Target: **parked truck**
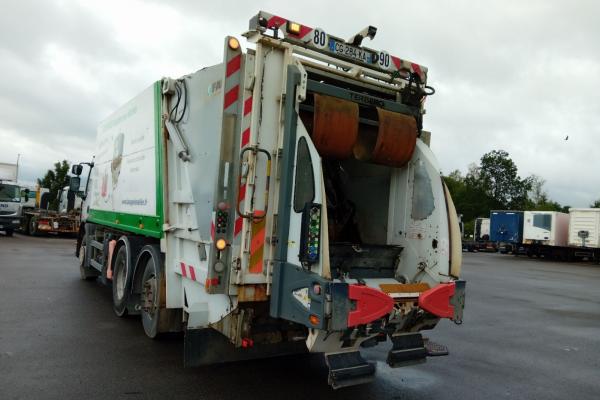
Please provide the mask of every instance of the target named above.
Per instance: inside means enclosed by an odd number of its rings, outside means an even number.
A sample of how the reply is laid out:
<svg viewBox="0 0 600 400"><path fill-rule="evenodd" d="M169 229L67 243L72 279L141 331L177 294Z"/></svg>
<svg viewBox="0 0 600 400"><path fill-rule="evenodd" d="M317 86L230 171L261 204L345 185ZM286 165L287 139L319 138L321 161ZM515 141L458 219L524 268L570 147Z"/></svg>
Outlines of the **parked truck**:
<svg viewBox="0 0 600 400"><path fill-rule="evenodd" d="M489 252L497 252L497 243L490 241L490 218L480 218L475 218L474 226L473 238L465 238L463 241L463 251L476 252L482 251Z"/></svg>
<svg viewBox="0 0 600 400"><path fill-rule="evenodd" d="M523 239L523 211L503 210L492 210L490 213L490 240L496 243L498 250L502 253L514 253L518 251Z"/></svg>
<svg viewBox="0 0 600 400"><path fill-rule="evenodd" d="M17 183L18 169L18 164L0 163L0 230L5 232L6 236L12 236L14 231L18 228L21 222L22 215L21 198L21 190Z"/></svg>
<svg viewBox="0 0 600 400"><path fill-rule="evenodd" d="M347 40L285 18L261 12L250 20L245 53L236 37L225 37L223 62L177 79L165 78L157 81L98 125L94 166L89 174L77 252L82 278L112 282L113 309L117 315L140 314L145 335L153 338L163 332L184 331L184 365L194 366L302 352L323 353L329 369L329 383L335 388L370 381L376 366L362 358L359 349L390 340L392 344L386 361L392 368L426 361L427 356L447 354L447 349L424 338L420 332L434 328L443 317L461 323L466 283L459 279L462 253L457 214L432 151L421 137L425 98L434 91L427 83L427 67L361 45L377 33L371 25ZM84 167L75 164L71 172L80 176ZM73 189L80 186L79 176L72 178Z"/></svg>
<svg viewBox="0 0 600 400"><path fill-rule="evenodd" d="M79 231L82 199L76 196L76 192L72 191L68 185L59 191L58 196L58 210L49 210L50 198L50 191L46 188L37 187L34 192L29 192L34 201L32 206L31 202L27 202L27 207L23 207L23 217L21 226L21 230L28 235L36 236L44 234L77 235Z"/></svg>
<svg viewBox="0 0 600 400"><path fill-rule="evenodd" d="M568 261L578 261L583 260L600 262L600 243L598 239L600 230L600 209L586 208L570 208L569 214L550 211L525 211L523 225L523 240L520 246L520 252L530 257Z"/></svg>

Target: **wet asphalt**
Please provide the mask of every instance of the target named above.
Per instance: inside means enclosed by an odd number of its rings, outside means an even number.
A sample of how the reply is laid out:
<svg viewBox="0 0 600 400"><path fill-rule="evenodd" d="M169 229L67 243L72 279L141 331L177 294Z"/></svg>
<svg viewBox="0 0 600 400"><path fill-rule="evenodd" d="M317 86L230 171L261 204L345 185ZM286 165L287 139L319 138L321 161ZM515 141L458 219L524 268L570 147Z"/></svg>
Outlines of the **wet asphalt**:
<svg viewBox="0 0 600 400"><path fill-rule="evenodd" d="M390 369L385 362L387 344L363 352L366 358L377 362L378 372L374 383L333 391L327 384L327 370L320 356L296 356L184 370L182 359L183 344L180 335L154 341L145 337L138 317L117 318L112 311L110 290L99 283L81 281L74 255L74 240L54 237L34 238L19 235L9 238L0 234L0 399L343 399L569 399L600 399L600 265L557 263L497 254L464 254L463 278L467 281L467 302L463 326L443 321L427 336L450 347L450 356L431 359L419 366Z"/></svg>

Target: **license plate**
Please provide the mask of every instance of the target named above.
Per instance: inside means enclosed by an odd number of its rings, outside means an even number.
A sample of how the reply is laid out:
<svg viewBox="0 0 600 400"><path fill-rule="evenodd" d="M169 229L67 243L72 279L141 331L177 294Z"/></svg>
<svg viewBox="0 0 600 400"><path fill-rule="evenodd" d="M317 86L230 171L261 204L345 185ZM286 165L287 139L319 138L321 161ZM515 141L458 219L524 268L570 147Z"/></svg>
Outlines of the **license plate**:
<svg viewBox="0 0 600 400"><path fill-rule="evenodd" d="M329 43L329 51L342 56L348 58L362 62L368 64L372 63L373 56L371 52L365 50L355 46L340 42L334 39L330 38Z"/></svg>
<svg viewBox="0 0 600 400"><path fill-rule="evenodd" d="M59 224L58 222L54 222L53 225L54 229L58 229L59 228Z"/></svg>

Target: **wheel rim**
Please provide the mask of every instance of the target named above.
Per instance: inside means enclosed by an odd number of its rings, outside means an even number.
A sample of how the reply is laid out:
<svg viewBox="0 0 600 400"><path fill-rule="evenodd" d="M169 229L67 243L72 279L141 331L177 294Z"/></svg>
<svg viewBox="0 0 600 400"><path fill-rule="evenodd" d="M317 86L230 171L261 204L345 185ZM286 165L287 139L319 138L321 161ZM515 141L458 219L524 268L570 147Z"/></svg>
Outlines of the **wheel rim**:
<svg viewBox="0 0 600 400"><path fill-rule="evenodd" d="M125 275L126 275L124 262L122 260L117 267L116 276L115 275L116 281L116 287L117 295L119 299L122 299L125 293L125 286L126 282Z"/></svg>
<svg viewBox="0 0 600 400"><path fill-rule="evenodd" d="M150 320L154 319L156 311L157 297L157 287L156 278L153 273L144 283L143 290L143 309L146 314Z"/></svg>

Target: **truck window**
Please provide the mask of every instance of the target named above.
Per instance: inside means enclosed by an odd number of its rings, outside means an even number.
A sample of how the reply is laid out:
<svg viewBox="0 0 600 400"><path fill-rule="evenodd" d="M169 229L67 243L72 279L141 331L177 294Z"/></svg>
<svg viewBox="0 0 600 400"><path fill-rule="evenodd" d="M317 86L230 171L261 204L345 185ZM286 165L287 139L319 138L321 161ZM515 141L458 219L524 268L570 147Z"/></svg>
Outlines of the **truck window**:
<svg viewBox="0 0 600 400"><path fill-rule="evenodd" d="M535 214L533 217L533 226L539 228L546 230L551 230L552 223L551 222L551 215L549 214Z"/></svg>
<svg viewBox="0 0 600 400"><path fill-rule="evenodd" d="M308 144L305 138L301 137L298 142L295 179L294 202L294 210L297 212L302 212L306 203L313 201L315 192L314 185L314 179L312 162L309 149Z"/></svg>
<svg viewBox="0 0 600 400"><path fill-rule="evenodd" d="M422 161L418 161L415 166L414 171L414 183L412 201L412 210L411 215L414 220L421 220L425 219L430 215L431 215L435 207L433 194L431 186L431 180L427 171Z"/></svg>
<svg viewBox="0 0 600 400"><path fill-rule="evenodd" d="M20 190L19 186L13 185L4 184L0 184L0 201L11 202L20 202Z"/></svg>

